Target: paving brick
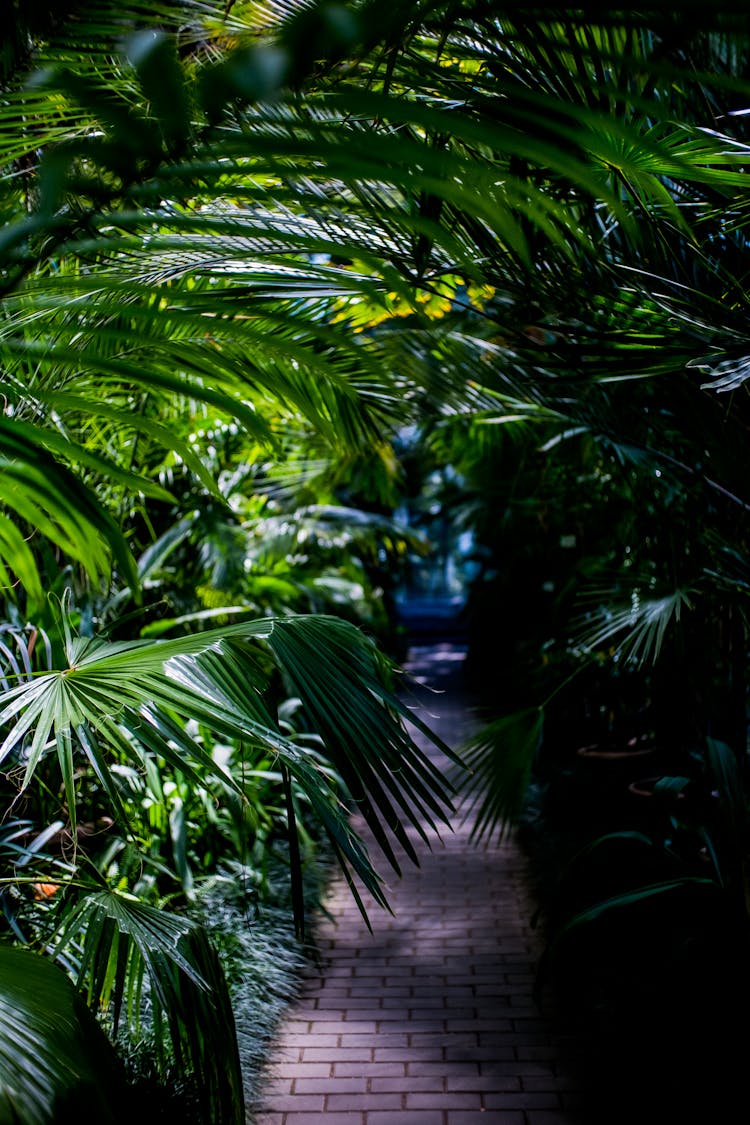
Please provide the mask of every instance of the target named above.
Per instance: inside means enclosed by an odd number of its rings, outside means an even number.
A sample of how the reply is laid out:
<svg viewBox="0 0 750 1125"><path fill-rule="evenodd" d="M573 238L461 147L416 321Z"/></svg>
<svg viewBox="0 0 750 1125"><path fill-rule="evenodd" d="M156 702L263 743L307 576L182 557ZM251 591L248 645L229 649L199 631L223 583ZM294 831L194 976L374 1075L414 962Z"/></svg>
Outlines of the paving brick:
<svg viewBox="0 0 750 1125"><path fill-rule="evenodd" d="M404 1062L408 1064L414 1057L414 1051L410 1048L380 1048L376 1046L374 1049L374 1059L377 1061L383 1061Z"/></svg>
<svg viewBox="0 0 750 1125"><path fill-rule="evenodd" d="M356 995L363 998L370 997L382 1000L381 1007L395 1005L411 995L413 989L407 984L395 984L387 980L379 985L366 985L350 990L352 995ZM400 981L404 978L396 978Z"/></svg>
<svg viewBox="0 0 750 1125"><path fill-rule="evenodd" d="M366 1089L366 1077L344 1077L333 1076L325 1078L305 1078L295 1081L295 1093L305 1093L326 1094L362 1092Z"/></svg>
<svg viewBox="0 0 750 1125"><path fill-rule="evenodd" d="M380 1110L400 1111L403 1107L404 1096L399 1092L378 1092L353 1095L349 1094L331 1094L326 1098L325 1107L326 1112L334 1112L346 1110L359 1110L363 1111Z"/></svg>
<svg viewBox="0 0 750 1125"><path fill-rule="evenodd" d="M499 1061L508 1061L514 1058L516 1053L512 1041L503 1046L481 1046L477 1047L449 1046L445 1048L445 1055L446 1059L460 1060L470 1058L477 1062L493 1063Z"/></svg>
<svg viewBox="0 0 750 1125"><path fill-rule="evenodd" d="M383 1022L394 1023L399 1021L407 1023L409 1016L409 1001L402 999L395 1005L362 1011L362 1019L371 1019L380 1027Z"/></svg>
<svg viewBox="0 0 750 1125"><path fill-rule="evenodd" d="M403 1084L406 1073L406 1063L390 1062L373 1062L369 1061L360 1063L334 1062L333 1067L333 1072L336 1076L349 1077L365 1076L373 1080L380 1076L399 1081Z"/></svg>
<svg viewBox="0 0 750 1125"><path fill-rule="evenodd" d="M411 1035L413 1041L418 1034L423 1033L434 1035L445 1031L444 1022L439 1016L430 1019L396 1018L382 1022L381 1027L388 1030L398 1031Z"/></svg>
<svg viewBox="0 0 750 1125"><path fill-rule="evenodd" d="M560 1097L555 1093L533 1092L516 1092L488 1093L484 1094L484 1103L487 1108L508 1109L561 1109Z"/></svg>
<svg viewBox="0 0 750 1125"><path fill-rule="evenodd" d="M372 1058L373 1050L370 1044L364 1044L360 1047L341 1047L332 1049L328 1047L322 1048L309 1047L302 1049L303 1061L321 1061L329 1063L336 1061L357 1061L368 1060Z"/></svg>
<svg viewBox="0 0 750 1125"><path fill-rule="evenodd" d="M376 1033L366 1034L359 1034L355 1032L342 1033L340 1037L340 1048L361 1048L369 1046L371 1048L405 1048L409 1046L409 1037L407 1033L394 1032L390 1028L382 1029Z"/></svg>
<svg viewBox="0 0 750 1125"><path fill-rule="evenodd" d="M446 1117L446 1125L524 1125L525 1116L522 1112L487 1110L448 1110Z"/></svg>
<svg viewBox="0 0 750 1125"><path fill-rule="evenodd" d="M339 1034L349 1031L361 1034L368 1033L373 1033L377 1030L375 1021L359 1021L355 1016L347 1021L342 1018L344 1013L330 1013L330 1019L325 1022L312 1022L310 1030L312 1038L314 1038L319 1030L328 1035L334 1033Z"/></svg>
<svg viewBox="0 0 750 1125"><path fill-rule="evenodd" d="M482 1095L477 1092L465 1092L447 1091L430 1093L424 1092L416 1092L407 1094L406 1101L406 1107L410 1109L425 1109L446 1110L451 1108L462 1109L473 1109L480 1110L482 1106Z"/></svg>
<svg viewBox="0 0 750 1125"><path fill-rule="evenodd" d="M290 1078L295 1079L313 1077L325 1077L331 1074L331 1065L329 1061L317 1062L302 1061L289 1064L285 1067L284 1073Z"/></svg>
<svg viewBox="0 0 750 1125"><path fill-rule="evenodd" d="M434 1047L461 1047L470 1051L479 1045L478 1036L471 1032L463 1032L459 1033L442 1030L434 1032L422 1032L409 1035L409 1042L411 1046L418 1047L422 1050Z"/></svg>
<svg viewBox="0 0 750 1125"><path fill-rule="evenodd" d="M319 1112L297 1112L292 1110L286 1113L284 1119L284 1125L321 1125L321 1116ZM343 1112L330 1115L329 1125L365 1125L365 1115L361 1112Z"/></svg>
<svg viewBox="0 0 750 1125"><path fill-rule="evenodd" d="M423 1111L411 1110L389 1111L368 1111L366 1125L442 1125L442 1115L437 1119L434 1111L430 1110ZM341 1125L337 1120L330 1125Z"/></svg>
<svg viewBox="0 0 750 1125"><path fill-rule="evenodd" d="M496 1074L464 1075L449 1073L445 1079L446 1090L463 1091L513 1092L522 1090L522 1080L516 1076L505 1076Z"/></svg>
<svg viewBox="0 0 750 1125"><path fill-rule="evenodd" d="M409 1010L420 1009L444 1008L445 1004L444 997L435 990L434 996L423 992L419 991L417 995L410 997L407 1002L400 996L396 997L391 995L387 995L383 996L382 1003L382 1008L397 1008L402 1010L408 1008Z"/></svg>
<svg viewBox="0 0 750 1125"><path fill-rule="evenodd" d="M416 967L412 964L408 962L401 965L387 965L384 960L378 972L379 977L392 980L396 978L411 978L415 975ZM357 965L354 970L354 976L358 979L371 977L376 970L376 962L371 962L365 965L361 964Z"/></svg>
<svg viewBox="0 0 750 1125"><path fill-rule="evenodd" d="M370 1085L372 1092L381 1092L385 1093L394 1092L410 1093L419 1091L426 1092L442 1091L444 1080L440 1075L424 1076L394 1076L372 1077Z"/></svg>
<svg viewBox="0 0 750 1125"><path fill-rule="evenodd" d="M294 1109L298 1111L305 1111L322 1113L324 1109L324 1095L301 1094L296 1093L293 1095ZM282 1111L290 1106L290 1100L289 1095L282 1097L276 1097L272 1096L267 1099L267 1108L272 1111Z"/></svg>
<svg viewBox="0 0 750 1125"><path fill-rule="evenodd" d="M407 1071L410 1076L438 1075L444 1077L448 1071L454 1071L458 1069L458 1065L448 1066L445 1061L440 1062L432 1061L422 1061L418 1060L409 1063L407 1066ZM471 1073L478 1074L478 1065L475 1061L465 1060L461 1064L465 1069L467 1073Z"/></svg>
<svg viewBox="0 0 750 1125"><path fill-rule="evenodd" d="M316 1034L313 1044L309 1032L286 1032L284 1036L284 1042L290 1046L306 1047L313 1046L317 1048L338 1046L339 1038L337 1034Z"/></svg>

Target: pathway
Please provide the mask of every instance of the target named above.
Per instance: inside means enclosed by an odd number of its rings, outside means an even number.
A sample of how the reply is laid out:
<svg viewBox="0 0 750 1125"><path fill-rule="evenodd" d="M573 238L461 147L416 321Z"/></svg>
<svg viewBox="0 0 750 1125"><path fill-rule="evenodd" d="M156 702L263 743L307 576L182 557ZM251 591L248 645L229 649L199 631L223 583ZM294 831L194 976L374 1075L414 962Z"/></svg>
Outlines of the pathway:
<svg viewBox="0 0 750 1125"><path fill-rule="evenodd" d="M452 833L426 851L420 869L406 863L402 880L392 880L388 891L394 917L372 908L373 934L369 933L343 881L335 885L326 906L332 917L319 927L320 975L307 979L303 995L282 1029L263 1109L254 1119L257 1125L307 1125L323 1121L340 1125L573 1125L583 1098L565 1060L574 1060L580 1045L575 1036L563 1034L534 1004L532 996L538 942L529 922L532 911L524 884L522 856L513 842L485 850L468 841L469 828L457 815ZM411 671L434 684L444 680L451 690L429 699L430 723L448 744L457 745L466 737L472 717L466 698L456 686L456 662L463 655L455 646L435 645L412 651Z"/></svg>

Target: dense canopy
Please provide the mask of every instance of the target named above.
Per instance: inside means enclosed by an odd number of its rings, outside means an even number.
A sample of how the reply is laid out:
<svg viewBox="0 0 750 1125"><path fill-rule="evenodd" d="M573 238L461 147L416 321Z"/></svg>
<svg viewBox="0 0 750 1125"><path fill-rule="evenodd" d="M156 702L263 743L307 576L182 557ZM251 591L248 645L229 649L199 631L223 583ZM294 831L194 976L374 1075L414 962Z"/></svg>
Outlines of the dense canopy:
<svg viewBox="0 0 750 1125"><path fill-rule="evenodd" d="M242 1120L242 1094L226 984L204 933L188 914L213 818L211 854L243 864L275 834L289 842L298 926L302 924L301 849L317 831L350 876L384 901L377 868L347 821L356 804L393 867L396 840L409 852L408 824L429 833L449 810L453 784L413 743L386 650L394 653L393 587L429 544L412 517L422 497L471 540L475 554L471 654L484 686L499 682L517 709L486 730L470 751L481 836L505 825L522 803L545 709L578 666L654 667L653 691L677 743L712 738L738 755L746 750L748 485L744 462L750 347L745 239L750 59L746 17L729 5L640 9L436 0L413 3L176 0L157 4L71 1L60 7L16 3L0 57L0 360L0 588L4 938L56 958L116 1027L157 1009L156 1034L225 1122ZM55 1031L37 1030L29 1057L0 1056L0 1086L57 1061ZM55 834L106 821L112 845L95 855L50 847ZM52 1121L55 1091L20 1107L23 1122ZM0 956L0 1024L11 1026L18 998L5 990Z"/></svg>

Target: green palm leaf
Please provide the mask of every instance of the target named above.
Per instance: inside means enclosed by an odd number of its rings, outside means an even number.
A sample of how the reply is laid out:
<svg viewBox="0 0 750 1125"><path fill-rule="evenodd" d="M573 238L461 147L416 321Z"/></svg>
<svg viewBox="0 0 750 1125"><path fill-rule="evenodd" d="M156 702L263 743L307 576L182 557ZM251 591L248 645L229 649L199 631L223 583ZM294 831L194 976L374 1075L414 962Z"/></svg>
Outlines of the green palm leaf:
<svg viewBox="0 0 750 1125"><path fill-rule="evenodd" d="M167 1034L176 1061L194 1077L205 1119L232 1123L244 1121L243 1089L232 1008L225 978L216 952L202 927L188 920L110 891L87 896L62 922L53 943L58 955L75 962L78 987L83 989L91 1006L111 1013L113 1035L117 1033L124 1003L132 1034L142 1034L146 1002L160 1057L165 1057L163 1035Z"/></svg>
<svg viewBox="0 0 750 1125"><path fill-rule="evenodd" d="M406 717L450 755L450 751L411 713L387 684L383 658L359 630L340 619L313 616L249 621L175 640L108 643L98 638L75 638L68 629L67 666L12 686L3 694L0 722L8 730L0 748L0 761L19 760L28 785L44 756L56 752L72 818L75 814L75 757L82 753L115 802L116 783L111 779L108 758L113 752L137 763L144 754L155 753L190 776L196 765L212 777L218 768L205 749L185 733L180 722L191 718L222 737L247 740L279 756L309 801L312 810L348 864L382 903L378 877L348 821L342 798L355 802L392 867L399 868L390 840L393 836L416 863L416 854L403 825L410 824L424 837L447 819L451 788L440 770L414 743L403 722ZM269 653L285 681L287 694L301 699L308 728L321 736L324 752L346 787L338 796L327 773L318 768L314 756L282 734L270 716L263 698L270 680ZM221 779L239 786L221 771Z"/></svg>
<svg viewBox="0 0 750 1125"><path fill-rule="evenodd" d="M0 502L25 524L50 540L83 566L97 585L111 570L110 552L114 553L122 572L137 590L138 580L135 564L121 530L99 499L70 469L47 453L42 445L15 430L9 423L0 434L0 464L2 471ZM17 559L14 539L5 534L0 541L0 550L5 549L5 561L18 577L25 576L32 596L39 594L28 553L22 550Z"/></svg>
<svg viewBox="0 0 750 1125"><path fill-rule="evenodd" d="M462 762L468 772L461 790L467 803L466 818L473 819L471 837L477 840L487 839L497 832L501 838L517 821L524 805L534 762L542 740L544 713L541 708L530 708L500 718L486 725L464 745L461 755Z"/></svg>
<svg viewBox="0 0 750 1125"><path fill-rule="evenodd" d="M127 1121L124 1077L120 1064L102 1030L74 987L62 971L37 954L24 950L0 947L0 1120L8 1125L51 1125L91 1113L104 1125Z"/></svg>
<svg viewBox="0 0 750 1125"><path fill-rule="evenodd" d="M582 626L576 640L590 651L608 649L615 641L618 654L630 662L641 665L657 659L669 628L679 622L682 610L693 610L692 590L678 589L661 596L642 590L634 581L630 605L601 604L597 614L592 614L593 620ZM595 592L592 588L587 594L587 598L594 598ZM617 593L609 589L608 598L617 597Z"/></svg>

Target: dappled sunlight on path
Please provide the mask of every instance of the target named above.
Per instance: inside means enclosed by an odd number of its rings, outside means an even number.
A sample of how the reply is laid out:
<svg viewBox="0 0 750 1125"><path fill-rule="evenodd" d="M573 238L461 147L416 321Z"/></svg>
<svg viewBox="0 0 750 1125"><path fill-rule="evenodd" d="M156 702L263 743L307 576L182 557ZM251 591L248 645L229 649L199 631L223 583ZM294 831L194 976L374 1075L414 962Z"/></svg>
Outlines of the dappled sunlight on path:
<svg viewBox="0 0 750 1125"><path fill-rule="evenodd" d="M414 831L409 834L419 844L420 868L405 862L402 879L387 879L393 917L372 907L370 935L343 881L335 882L326 905L331 917L319 925L320 975L311 976L282 1030L257 1125L300 1125L323 1120L336 1125L462 1125L472 1122L501 1125L567 1125L578 1120L581 1099L574 1080L566 1072L564 1058L578 1049L575 1040L557 1032L535 1005L532 995L539 942L529 924L533 909L525 889L523 857L513 841L490 849L475 847L459 810L453 828L427 849ZM461 683L461 649L446 643L412 651L409 667L416 677L446 691L424 699L421 716L451 747L459 746L477 720Z"/></svg>

